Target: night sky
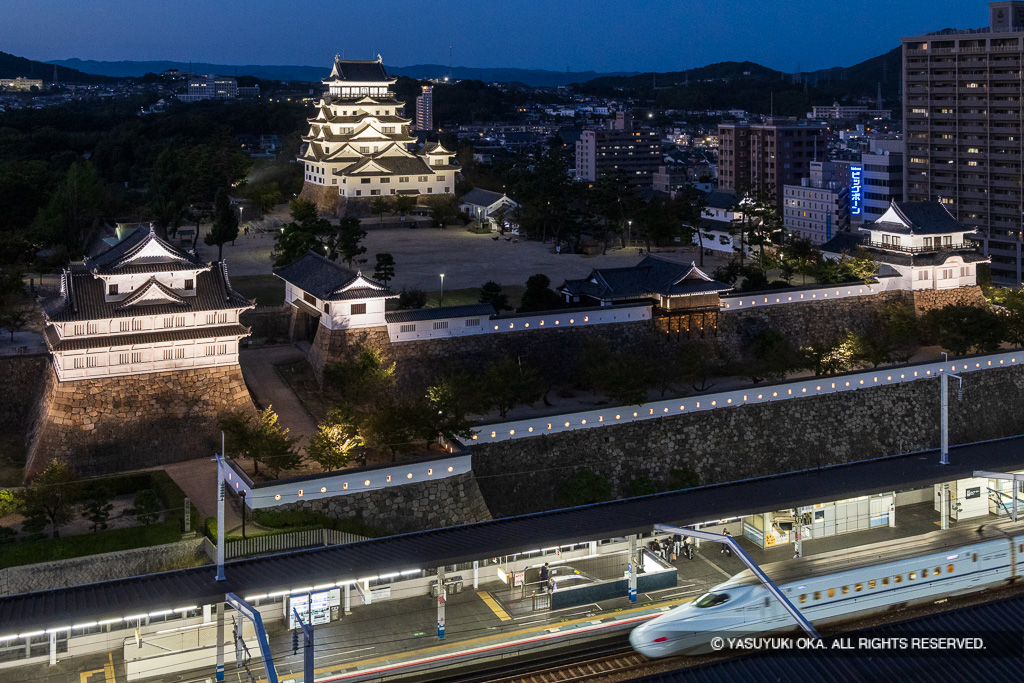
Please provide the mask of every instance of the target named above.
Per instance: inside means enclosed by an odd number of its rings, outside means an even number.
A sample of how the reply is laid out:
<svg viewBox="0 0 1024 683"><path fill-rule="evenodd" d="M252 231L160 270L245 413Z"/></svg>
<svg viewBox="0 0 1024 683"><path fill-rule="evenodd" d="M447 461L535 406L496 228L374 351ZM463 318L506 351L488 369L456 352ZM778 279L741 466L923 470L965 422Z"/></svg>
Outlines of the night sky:
<svg viewBox="0 0 1024 683"><path fill-rule="evenodd" d="M988 8L985 0L711 0L414 0L211 0L4 0L0 5L0 50L37 60L62 59L199 61L224 64L327 65L336 52L355 59L372 59L379 51L388 65L448 64L451 44L454 66L539 68L563 71L672 71L728 60L751 60L782 71L808 70L853 64L898 46L900 37L951 27L979 27L988 25Z"/></svg>

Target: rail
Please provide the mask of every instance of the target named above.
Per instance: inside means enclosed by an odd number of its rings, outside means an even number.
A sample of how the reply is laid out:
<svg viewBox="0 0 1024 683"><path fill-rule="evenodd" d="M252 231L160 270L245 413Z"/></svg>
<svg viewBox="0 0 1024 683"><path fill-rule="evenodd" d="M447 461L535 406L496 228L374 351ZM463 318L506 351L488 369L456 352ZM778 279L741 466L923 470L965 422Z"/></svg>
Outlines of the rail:
<svg viewBox="0 0 1024 683"><path fill-rule="evenodd" d="M584 660L560 666L552 667L525 674L493 679L487 679L492 683L551 683L567 681L576 681L605 676L612 674L623 673L650 664L650 660L634 651L626 653Z"/></svg>

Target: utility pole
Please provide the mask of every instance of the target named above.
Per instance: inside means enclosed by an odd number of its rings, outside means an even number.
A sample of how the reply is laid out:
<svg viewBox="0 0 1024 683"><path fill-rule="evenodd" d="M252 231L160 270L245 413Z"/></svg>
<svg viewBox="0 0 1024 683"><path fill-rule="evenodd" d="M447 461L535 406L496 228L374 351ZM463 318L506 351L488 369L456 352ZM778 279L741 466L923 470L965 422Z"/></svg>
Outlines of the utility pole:
<svg viewBox="0 0 1024 683"><path fill-rule="evenodd" d="M446 599L445 582L445 568L440 566L437 570L438 593L437 598L437 636L442 641L445 637L445 605Z"/></svg>
<svg viewBox="0 0 1024 683"><path fill-rule="evenodd" d="M940 465L949 465L948 406L948 380L951 375L959 380L958 400L962 400L962 376L945 372L945 367L940 372L941 415L940 420ZM950 506L950 491L948 482L943 482L940 498L940 509L941 520L940 527L943 531L949 528ZM948 355L944 353L944 355L948 361Z"/></svg>
<svg viewBox="0 0 1024 683"><path fill-rule="evenodd" d="M303 679L305 683L314 683L314 632L313 625L305 623L295 608L293 606L293 612L296 620L303 632L304 640L303 653L304 675ZM308 604L311 604L311 600Z"/></svg>
<svg viewBox="0 0 1024 683"><path fill-rule="evenodd" d="M631 534L629 540L630 545L629 556L629 570L628 593L629 601L634 604L637 600L637 581L638 567L637 534Z"/></svg>

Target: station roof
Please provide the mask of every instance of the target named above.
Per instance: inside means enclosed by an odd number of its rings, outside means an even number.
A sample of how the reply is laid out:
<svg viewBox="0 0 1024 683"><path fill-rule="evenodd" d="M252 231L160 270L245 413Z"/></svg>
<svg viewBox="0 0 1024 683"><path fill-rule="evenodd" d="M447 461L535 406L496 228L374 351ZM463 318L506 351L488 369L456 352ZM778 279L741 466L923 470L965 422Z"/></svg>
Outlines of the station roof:
<svg viewBox="0 0 1024 683"><path fill-rule="evenodd" d="M242 597L349 580L402 570L447 565L576 542L648 532L655 523L686 525L894 490L912 489L971 476L974 470L1007 471L1024 467L1024 436L952 448L949 466L940 466L938 451L928 451L610 502L368 540L362 542L235 561L225 565L226 581L217 582L214 566L201 567L0 598L0 635L55 627L223 600L224 592L234 592Z"/></svg>

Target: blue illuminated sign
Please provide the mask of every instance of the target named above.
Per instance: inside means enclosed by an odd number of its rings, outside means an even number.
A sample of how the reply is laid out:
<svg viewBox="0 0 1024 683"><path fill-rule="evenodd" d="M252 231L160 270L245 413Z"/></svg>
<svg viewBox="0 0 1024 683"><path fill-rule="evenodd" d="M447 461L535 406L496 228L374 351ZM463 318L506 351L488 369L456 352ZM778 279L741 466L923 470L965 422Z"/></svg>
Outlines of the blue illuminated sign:
<svg viewBox="0 0 1024 683"><path fill-rule="evenodd" d="M851 176L850 199L851 215L860 215L862 212L862 166L851 166L850 169Z"/></svg>

